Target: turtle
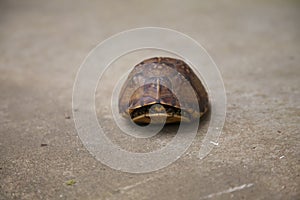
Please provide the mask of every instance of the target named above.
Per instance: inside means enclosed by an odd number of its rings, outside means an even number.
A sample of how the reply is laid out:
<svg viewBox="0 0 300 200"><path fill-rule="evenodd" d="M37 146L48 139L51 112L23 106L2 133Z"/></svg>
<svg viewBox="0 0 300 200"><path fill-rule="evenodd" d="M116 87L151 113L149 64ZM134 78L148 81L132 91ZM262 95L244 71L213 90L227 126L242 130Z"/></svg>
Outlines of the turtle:
<svg viewBox="0 0 300 200"><path fill-rule="evenodd" d="M133 67L122 87L119 96L119 112L123 117L132 119L136 124L163 123L171 124L172 123L188 122L189 123L201 118L208 111L209 105L208 94L203 84L188 64L180 59L168 57L153 57L144 60Z"/></svg>

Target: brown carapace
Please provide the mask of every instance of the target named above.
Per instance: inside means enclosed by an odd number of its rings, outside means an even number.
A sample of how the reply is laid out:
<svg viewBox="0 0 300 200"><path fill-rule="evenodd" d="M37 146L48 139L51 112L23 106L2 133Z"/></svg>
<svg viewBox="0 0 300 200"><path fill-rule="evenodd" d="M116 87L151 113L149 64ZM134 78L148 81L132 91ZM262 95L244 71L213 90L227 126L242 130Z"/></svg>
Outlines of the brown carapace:
<svg viewBox="0 0 300 200"><path fill-rule="evenodd" d="M154 58L146 59L135 66L128 76L121 90L119 97L119 112L125 117L130 117L134 122L139 124L160 123L167 122L165 123L191 122L198 119L206 113L208 109L208 96L204 86L189 66L183 61L178 59L166 57L156 57Z"/></svg>

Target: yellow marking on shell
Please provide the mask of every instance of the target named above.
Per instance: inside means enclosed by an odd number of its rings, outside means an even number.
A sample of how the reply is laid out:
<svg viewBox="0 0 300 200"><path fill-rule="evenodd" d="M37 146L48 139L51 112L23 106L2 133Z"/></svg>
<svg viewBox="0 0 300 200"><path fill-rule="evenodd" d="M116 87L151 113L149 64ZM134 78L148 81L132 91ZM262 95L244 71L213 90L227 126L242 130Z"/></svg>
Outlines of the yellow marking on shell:
<svg viewBox="0 0 300 200"><path fill-rule="evenodd" d="M166 123L177 123L182 121L183 122L191 122L191 119L188 118L184 116L176 115L169 115L166 113L153 113L155 114L147 113L149 114L140 115L132 119L135 123L148 123L161 124L164 119L166 118Z"/></svg>
<svg viewBox="0 0 300 200"><path fill-rule="evenodd" d="M193 119L200 118L201 114L202 113L200 113L195 110L191 109L187 109L186 111L190 114Z"/></svg>
<svg viewBox="0 0 300 200"><path fill-rule="evenodd" d="M159 99L160 97L160 81L161 80L157 79L157 88L156 99Z"/></svg>
<svg viewBox="0 0 300 200"><path fill-rule="evenodd" d="M202 115L198 112L194 111L195 112L191 113L192 117L195 119L200 117Z"/></svg>

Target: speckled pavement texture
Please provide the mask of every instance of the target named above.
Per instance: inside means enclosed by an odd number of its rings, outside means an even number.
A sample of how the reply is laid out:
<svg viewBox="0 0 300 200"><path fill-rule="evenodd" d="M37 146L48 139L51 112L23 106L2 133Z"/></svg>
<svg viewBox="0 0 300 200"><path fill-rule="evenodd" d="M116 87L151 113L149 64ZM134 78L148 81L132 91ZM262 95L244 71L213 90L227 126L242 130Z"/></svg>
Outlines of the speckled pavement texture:
<svg viewBox="0 0 300 200"><path fill-rule="evenodd" d="M1 0L0 6L0 199L163 199L300 199L300 107L299 103L300 69L300 3L296 1L145 1L16 1ZM124 30L146 26L159 26L173 29L186 33L204 46L218 65L224 81L227 97L227 115L225 125L218 144L205 159L201 160L197 158L203 132L198 134L195 141L185 154L173 164L156 172L144 174L131 174L114 170L100 163L87 151L78 138L72 115L72 88L78 68L89 51L100 42L112 35ZM144 143L137 143L134 147L141 149L148 148ZM105 109L100 108L96 111L102 116ZM125 145L133 147L130 142ZM204 130L207 123L203 123ZM108 94L102 93L102 97Z"/></svg>

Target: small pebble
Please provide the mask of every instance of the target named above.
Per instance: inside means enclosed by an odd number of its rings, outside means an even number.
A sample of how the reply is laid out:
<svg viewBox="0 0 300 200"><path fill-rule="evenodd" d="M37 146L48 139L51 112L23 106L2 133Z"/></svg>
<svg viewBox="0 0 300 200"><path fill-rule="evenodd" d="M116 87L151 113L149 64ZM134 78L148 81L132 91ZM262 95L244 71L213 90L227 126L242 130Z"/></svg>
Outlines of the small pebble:
<svg viewBox="0 0 300 200"><path fill-rule="evenodd" d="M68 180L66 183L66 185L71 186L75 184L77 182L75 180L71 179L72 180Z"/></svg>
<svg viewBox="0 0 300 200"><path fill-rule="evenodd" d="M69 115L65 114L65 119L70 119L71 117Z"/></svg>

